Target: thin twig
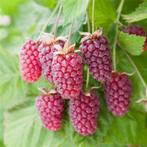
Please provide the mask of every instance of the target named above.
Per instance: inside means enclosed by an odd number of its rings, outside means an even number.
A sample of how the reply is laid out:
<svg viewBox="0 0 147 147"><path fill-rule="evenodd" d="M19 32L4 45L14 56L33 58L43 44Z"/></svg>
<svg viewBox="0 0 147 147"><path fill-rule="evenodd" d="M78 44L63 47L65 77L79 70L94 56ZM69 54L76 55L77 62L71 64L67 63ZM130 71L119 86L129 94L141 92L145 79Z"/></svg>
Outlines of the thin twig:
<svg viewBox="0 0 147 147"><path fill-rule="evenodd" d="M86 78L86 91L88 89L90 77L89 72L88 65L86 68L87 73ZM88 14L87 15L87 24L88 32L90 32L90 24Z"/></svg>
<svg viewBox="0 0 147 147"><path fill-rule="evenodd" d="M95 12L95 0L92 0L92 33L93 33L95 28L94 24L95 22L94 18L95 14L94 16Z"/></svg>
<svg viewBox="0 0 147 147"><path fill-rule="evenodd" d="M141 74L137 68L137 67L130 56L128 54L125 50L125 49L122 48L123 51L127 57L129 61L133 67L137 74L140 79L140 81L141 81L143 86L145 89L146 90L147 85L146 84L146 83L143 78ZM145 90L145 95L146 95L146 91Z"/></svg>
<svg viewBox="0 0 147 147"><path fill-rule="evenodd" d="M68 34L68 38L64 46L63 50L66 51L67 48L69 47L71 35L73 30L73 23L72 21L71 26Z"/></svg>
<svg viewBox="0 0 147 147"><path fill-rule="evenodd" d="M59 8L59 9L55 23L55 24L51 32L55 35L56 35L58 23L59 23L59 19L62 11L62 4Z"/></svg>
<svg viewBox="0 0 147 147"><path fill-rule="evenodd" d="M118 29L119 29L118 25L121 13L124 3L124 0L121 0L121 1L117 10L117 17L115 22L116 24L114 37L113 50L113 70L116 71L116 48L118 36Z"/></svg>
<svg viewBox="0 0 147 147"><path fill-rule="evenodd" d="M44 31L45 33L46 27L47 29L48 24L51 19L55 14L59 7L59 5L57 5L55 9L53 11L50 16L47 20L45 24L43 26L40 32L39 37L41 36Z"/></svg>
<svg viewBox="0 0 147 147"><path fill-rule="evenodd" d="M131 57L130 57L125 49L121 48L127 57L132 66L137 74L145 90L145 97L147 97L147 85L141 74L137 68L137 67L133 61ZM119 46L120 46L120 45L119 44Z"/></svg>
<svg viewBox="0 0 147 147"><path fill-rule="evenodd" d="M87 15L87 26L88 32L91 32L90 26L90 22L88 14L88 11L86 17Z"/></svg>
<svg viewBox="0 0 147 147"><path fill-rule="evenodd" d="M87 67L87 73L86 77L87 75L86 80L86 89L88 89L89 83L89 78L90 78L88 66Z"/></svg>

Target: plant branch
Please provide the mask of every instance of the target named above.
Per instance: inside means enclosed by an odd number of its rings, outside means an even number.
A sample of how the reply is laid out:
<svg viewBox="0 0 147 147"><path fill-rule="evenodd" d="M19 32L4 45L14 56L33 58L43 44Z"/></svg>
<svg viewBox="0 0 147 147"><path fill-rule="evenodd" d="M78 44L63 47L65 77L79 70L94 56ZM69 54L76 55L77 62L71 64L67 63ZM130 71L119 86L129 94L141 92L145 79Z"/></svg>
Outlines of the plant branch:
<svg viewBox="0 0 147 147"><path fill-rule="evenodd" d="M128 54L125 50L126 49L122 49L125 54L127 57L129 61L135 70L135 71L137 74L142 84L145 89L145 95L147 95L146 91L147 87L147 85L141 74L137 68L137 67L130 56Z"/></svg>
<svg viewBox="0 0 147 147"><path fill-rule="evenodd" d="M86 68L87 73L86 78L86 91L88 89L90 77L89 72L88 65ZM90 24L88 14L87 15L87 24L88 32L90 32Z"/></svg>
<svg viewBox="0 0 147 147"><path fill-rule="evenodd" d="M56 35L58 23L59 23L59 19L62 11L62 4L59 8L59 9L55 23L55 24L51 32L55 35Z"/></svg>
<svg viewBox="0 0 147 147"><path fill-rule="evenodd" d="M86 17L87 15L87 26L88 32L91 32L90 25L89 17L88 16L88 11Z"/></svg>
<svg viewBox="0 0 147 147"><path fill-rule="evenodd" d="M116 23L115 32L114 37L113 50L113 68L115 72L116 70L116 48L118 36L118 32L119 26L118 25L120 17L124 3L125 0L121 0L121 1L118 7L117 11L117 15L115 23Z"/></svg>
<svg viewBox="0 0 147 147"><path fill-rule="evenodd" d="M50 15L50 17L48 18L46 22L43 26L40 32L40 36L39 34L40 37L42 33L45 32L46 28L47 28L48 24L51 19L55 14L59 7L59 3Z"/></svg>
<svg viewBox="0 0 147 147"><path fill-rule="evenodd" d="M89 78L90 78L88 66L87 67L87 71L86 84L86 91L88 89L89 83Z"/></svg>
<svg viewBox="0 0 147 147"><path fill-rule="evenodd" d="M95 10L95 0L92 0L92 33L93 33L95 28L94 23L95 19L94 21L94 16L95 12L94 14Z"/></svg>
<svg viewBox="0 0 147 147"><path fill-rule="evenodd" d="M67 50L69 46L72 33L73 29L74 21L72 21L71 24L70 29L68 35L68 37L66 38L68 38L64 45L64 46L63 50L66 51Z"/></svg>

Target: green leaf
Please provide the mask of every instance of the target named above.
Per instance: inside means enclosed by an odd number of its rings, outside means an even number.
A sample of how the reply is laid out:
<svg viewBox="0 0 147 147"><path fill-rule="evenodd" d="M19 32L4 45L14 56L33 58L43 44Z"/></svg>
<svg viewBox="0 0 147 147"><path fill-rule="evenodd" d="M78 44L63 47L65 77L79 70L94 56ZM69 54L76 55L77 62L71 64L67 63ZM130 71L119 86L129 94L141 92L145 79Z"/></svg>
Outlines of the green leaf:
<svg viewBox="0 0 147 147"><path fill-rule="evenodd" d="M50 8L54 8L56 4L56 0L34 0L34 1L43 6Z"/></svg>
<svg viewBox="0 0 147 147"><path fill-rule="evenodd" d="M140 112L134 110L132 111L130 110L128 114L127 114L123 117L117 118L113 118L110 125L108 130L107 131L107 137L106 135L105 140L111 142L111 140L114 144L114 142L118 143L127 144L131 143L132 144L142 144L146 143L145 136L142 134L145 134L147 131L146 127L145 129L146 116L144 111L144 113L140 113ZM139 123L144 122L141 124Z"/></svg>
<svg viewBox="0 0 147 147"><path fill-rule="evenodd" d="M5 126L4 141L6 146L8 147L13 146L17 147L22 146L31 146L31 144L35 144L37 147L39 136L41 131L42 131L40 127L35 125L35 113L33 105L31 105L31 103L27 101L28 102L24 102L19 105L17 105L13 108L8 110L5 115ZM33 143L33 138L37 137L36 138L36 142L35 143L35 139ZM38 135L38 137L36 136L34 135ZM34 131L38 130L37 131L37 132ZM11 114L13 115L10 115ZM33 132L30 132L31 131Z"/></svg>
<svg viewBox="0 0 147 147"><path fill-rule="evenodd" d="M95 20L94 23L96 28L99 27L105 27L103 28L108 29L108 26L115 20L116 16L116 15L111 2L108 0L95 0L95 5L94 20ZM89 6L88 12L91 23L92 23L92 0L91 0Z"/></svg>
<svg viewBox="0 0 147 147"><path fill-rule="evenodd" d="M137 9L131 13L129 14L123 15L123 18L129 23L135 22L143 20L147 18L147 2L142 2L144 3L141 3Z"/></svg>
<svg viewBox="0 0 147 147"><path fill-rule="evenodd" d="M117 118L113 117L112 115L107 112L105 104L103 104L104 99L101 94L101 104L102 106L101 113L98 120L98 126L97 130L95 134L90 136L84 137L74 132L69 120L67 110L64 115L62 127L60 131L54 132L47 131L46 129L42 128L41 122L35 109L34 105L34 101L30 100L24 101L15 105L7 110L5 114L4 125L5 123L4 134L4 142L7 147L11 147L15 145L15 147L23 147L27 146L34 147L50 146L59 147L64 147L68 146L73 147L77 146L78 147L89 147L89 146L93 147L98 146L103 144L104 147L110 143L111 146L117 145L124 144L131 144L129 143L138 144L146 144L147 142L145 134L147 133L147 129L145 127L146 120L146 116L145 112L141 112L131 109L128 114L123 117Z"/></svg>
<svg viewBox="0 0 147 147"><path fill-rule="evenodd" d="M135 55L140 55L142 52L143 46L146 38L141 36L131 35L127 33L121 32L119 34L119 40L120 46L127 50L130 54Z"/></svg>
<svg viewBox="0 0 147 147"><path fill-rule="evenodd" d="M50 86L48 82L43 79L45 78L40 78L38 81L33 84L28 84L24 82L21 78L19 70L19 66L18 64L19 62L17 56L12 54L6 50L0 49L0 67L1 65L0 72L0 106L1 108L5 108L9 106L10 105L17 103L23 99L27 99L26 98L27 95L31 96L34 95L36 96L38 92L38 87L45 87L50 88Z"/></svg>
<svg viewBox="0 0 147 147"><path fill-rule="evenodd" d="M72 0L67 0L69 1L65 0L62 0L63 11L64 19L64 23L67 24L65 23L70 23L74 21L77 21L75 20L83 14L86 14L86 10L89 2L89 0L76 0L78 1Z"/></svg>
<svg viewBox="0 0 147 147"><path fill-rule="evenodd" d="M137 8L142 2L143 1L133 0L128 0L124 2L124 4L123 9L121 14L126 14L130 13L134 11L134 8ZM119 2L118 0L117 2Z"/></svg>
<svg viewBox="0 0 147 147"><path fill-rule="evenodd" d="M67 145L72 147L73 146L70 137L72 134L70 127L68 124L69 123L64 122L63 127L64 125L64 130L62 127L62 130L58 132L50 132L43 128L39 118L36 112L36 110L34 106L34 101L28 100L17 104L18 105L15 105L7 111L6 111L5 115L5 119L4 124L5 122L5 126L4 131L5 129L4 137L4 141L6 146L9 147L15 146L16 147L21 147L19 146L26 147L35 147L52 146L57 147L61 146L63 147ZM69 135L65 135L65 131L67 134ZM68 132L66 132L67 130L65 129L68 129Z"/></svg>
<svg viewBox="0 0 147 147"><path fill-rule="evenodd" d="M2 108L4 108L10 104L14 102L15 104L15 100L19 100L25 95L26 91L26 86L27 86L20 78L20 76L18 68L18 60L16 56L11 54L7 51L2 49L0 49L0 83L0 96L1 94L0 101L1 101L0 106Z"/></svg>

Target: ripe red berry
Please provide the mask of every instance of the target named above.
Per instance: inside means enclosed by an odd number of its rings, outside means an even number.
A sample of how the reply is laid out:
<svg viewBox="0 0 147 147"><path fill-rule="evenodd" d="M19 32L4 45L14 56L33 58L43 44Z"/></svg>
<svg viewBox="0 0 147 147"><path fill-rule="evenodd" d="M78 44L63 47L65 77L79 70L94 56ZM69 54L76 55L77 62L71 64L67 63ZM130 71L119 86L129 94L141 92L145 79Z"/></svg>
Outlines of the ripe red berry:
<svg viewBox="0 0 147 147"><path fill-rule="evenodd" d="M104 89L105 89L105 93L106 101L109 111L115 116L121 116L125 114L128 110L130 100L131 92L131 84L129 80L127 75L122 73L116 73L116 72L112 74L112 76L111 80L105 82Z"/></svg>
<svg viewBox="0 0 147 147"><path fill-rule="evenodd" d="M64 53L58 53L54 56L52 64L53 81L54 81L56 88L57 86L57 91L60 93L63 98L67 99L71 99L76 97L79 96L81 88L82 88L82 60L80 56L76 53L72 52L66 53L62 52Z"/></svg>
<svg viewBox="0 0 147 147"><path fill-rule="evenodd" d="M140 27L141 26L130 25L129 26L122 28L122 31L129 34L134 34L134 35L147 37L147 36L147 32L145 32L144 28ZM144 43L143 50L143 51L147 50L147 38L146 39Z"/></svg>
<svg viewBox="0 0 147 147"><path fill-rule="evenodd" d="M52 93L52 92L45 95L41 95L36 98L36 107L43 124L43 126L49 130L54 131L56 131L60 129L61 128L62 118L62 114L64 106L64 104L63 100L60 95L56 92Z"/></svg>
<svg viewBox="0 0 147 147"><path fill-rule="evenodd" d="M82 93L81 92L80 96L75 99L71 99L70 102L69 107L69 111L71 122L75 130L75 131L84 136L90 135L94 133L96 131L97 125L97 118L99 110L99 102L98 98L95 94L91 93L87 94L89 95L85 95Z"/></svg>
<svg viewBox="0 0 147 147"><path fill-rule="evenodd" d="M111 59L109 51L107 39L97 31L98 32L96 32L92 34L86 34L84 38L82 38L81 42L80 49L87 64L89 68L90 73L96 80L101 81L105 81L111 77L112 66L111 63Z"/></svg>
<svg viewBox="0 0 147 147"><path fill-rule="evenodd" d="M29 83L32 83L38 80L41 74L41 66L38 60L38 53L39 55L37 45L33 40L28 40L23 46L20 52L19 57L19 62L20 60L19 67L22 79L25 81Z"/></svg>
<svg viewBox="0 0 147 147"><path fill-rule="evenodd" d="M42 66L42 71L45 78L47 80L51 83L53 84L54 82L53 83L53 78L51 72L52 61L53 57L53 53L58 49L53 46L58 45L62 47L63 49L64 45L66 39L63 37L58 37L57 39L53 38L53 35L51 39L50 37L47 43L46 41L41 41L40 45L39 46L39 60ZM52 41L49 41L50 40Z"/></svg>

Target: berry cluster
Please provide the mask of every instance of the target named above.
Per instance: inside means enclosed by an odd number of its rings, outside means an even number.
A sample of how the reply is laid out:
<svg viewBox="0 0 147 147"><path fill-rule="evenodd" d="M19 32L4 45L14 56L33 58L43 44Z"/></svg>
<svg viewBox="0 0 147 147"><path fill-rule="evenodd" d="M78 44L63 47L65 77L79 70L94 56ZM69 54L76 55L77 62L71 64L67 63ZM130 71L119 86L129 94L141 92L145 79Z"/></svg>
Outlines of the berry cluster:
<svg viewBox="0 0 147 147"><path fill-rule="evenodd" d="M52 35L48 34L38 39L40 40L34 41L30 40L25 43L22 48L19 55L20 63L20 72L23 80L29 83L32 83L38 80L42 72L45 79L50 82L54 86L54 90L49 91L45 91L40 95L36 99L36 108L43 124L43 126L49 130L56 131L61 128L62 120L62 115L64 108L64 102L67 98L69 101L69 114L71 123L75 131L80 134L84 136L91 135L96 131L98 114L100 107L99 98L92 89L85 93L82 89L83 85L83 64L86 64L92 77L103 85L105 98L108 109L114 116L121 116L125 114L128 110L129 105L130 101L131 91L131 84L127 75L123 73L112 71L112 61L111 57L107 38L103 35L101 29L92 34L88 33L82 33L83 36L81 40L79 50L82 54L75 53L75 45L68 46L68 40L64 37L56 37ZM143 36L146 35L143 29L134 26L130 26L121 30L127 33ZM145 41L144 50L146 46L147 46Z"/></svg>

